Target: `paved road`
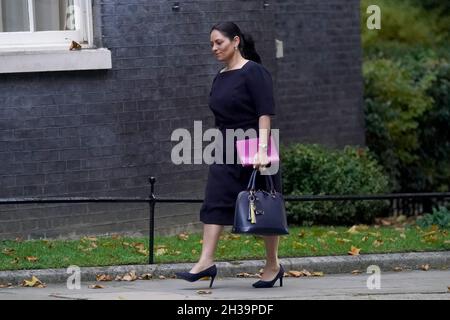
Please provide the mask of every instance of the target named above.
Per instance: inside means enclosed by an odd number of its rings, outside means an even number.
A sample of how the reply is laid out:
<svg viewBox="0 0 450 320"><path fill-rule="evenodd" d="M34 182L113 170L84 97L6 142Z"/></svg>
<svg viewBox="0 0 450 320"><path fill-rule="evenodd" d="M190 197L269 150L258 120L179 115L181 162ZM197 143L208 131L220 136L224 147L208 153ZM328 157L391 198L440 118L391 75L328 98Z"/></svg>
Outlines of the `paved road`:
<svg viewBox="0 0 450 320"><path fill-rule="evenodd" d="M428 270L430 271L410 271L382 273L380 280L380 289L368 290L367 285L368 274L353 275L349 274L328 275L318 277L284 278L284 286L267 289L255 289L250 285L258 279L250 278L216 278L211 294L199 294L198 290L208 290L209 281L200 281L191 283L176 279L123 282L101 282L105 289L89 289L88 285L93 284L82 282L80 290L69 290L65 284L50 284L45 288L24 288L20 287L4 289L0 289L0 300L21 299L19 300L47 299L90 299L94 300L115 299L123 300L132 299L184 299L188 300L197 299L203 300L212 299L296 299L301 300L310 299L315 300L324 299L443 299L450 300L450 293L447 287L450 286L450 271Z"/></svg>

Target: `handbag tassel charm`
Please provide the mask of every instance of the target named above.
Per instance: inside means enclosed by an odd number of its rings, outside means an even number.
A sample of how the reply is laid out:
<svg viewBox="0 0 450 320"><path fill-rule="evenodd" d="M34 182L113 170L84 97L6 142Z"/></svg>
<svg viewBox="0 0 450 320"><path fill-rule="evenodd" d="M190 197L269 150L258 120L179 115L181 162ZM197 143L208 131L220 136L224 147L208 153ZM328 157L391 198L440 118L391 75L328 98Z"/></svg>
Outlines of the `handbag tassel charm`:
<svg viewBox="0 0 450 320"><path fill-rule="evenodd" d="M254 224L256 223L256 212L255 214L256 209L254 201L251 201L250 204L251 219L251 223Z"/></svg>

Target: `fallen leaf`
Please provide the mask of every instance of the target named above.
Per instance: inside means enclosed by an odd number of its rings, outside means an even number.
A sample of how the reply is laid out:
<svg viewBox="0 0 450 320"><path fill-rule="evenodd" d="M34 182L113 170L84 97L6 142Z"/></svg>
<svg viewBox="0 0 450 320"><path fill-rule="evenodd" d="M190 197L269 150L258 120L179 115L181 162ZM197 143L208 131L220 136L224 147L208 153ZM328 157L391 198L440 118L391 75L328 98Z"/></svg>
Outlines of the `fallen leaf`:
<svg viewBox="0 0 450 320"><path fill-rule="evenodd" d="M436 235L433 235L425 237L424 241L427 242L437 242L438 240L438 236Z"/></svg>
<svg viewBox="0 0 450 320"><path fill-rule="evenodd" d="M145 248L145 244L143 243L132 243L132 247L133 247L138 250L144 250ZM159 248L161 248L160 246Z"/></svg>
<svg viewBox="0 0 450 320"><path fill-rule="evenodd" d="M324 272L312 272L312 274L311 275L316 277L320 277L324 276Z"/></svg>
<svg viewBox="0 0 450 320"><path fill-rule="evenodd" d="M398 271L397 272L399 271L403 271L403 269L404 268L400 267L396 266L398 267L394 267L394 271Z"/></svg>
<svg viewBox="0 0 450 320"><path fill-rule="evenodd" d="M291 276L295 277L299 277L303 276L303 273L299 271L291 270L287 273Z"/></svg>
<svg viewBox="0 0 450 320"><path fill-rule="evenodd" d="M41 282L37 277L33 276L32 277L30 280L23 280L21 284L21 286L26 287L30 287L45 288L46 286L46 284Z"/></svg>
<svg viewBox="0 0 450 320"><path fill-rule="evenodd" d="M13 288L13 287L12 283L9 283L5 284L0 284L0 288Z"/></svg>
<svg viewBox="0 0 450 320"><path fill-rule="evenodd" d="M3 254L10 256L14 254L15 253L15 249L9 248L4 248L2 251Z"/></svg>
<svg viewBox="0 0 450 320"><path fill-rule="evenodd" d="M298 237L303 238L305 237L306 232L302 230L302 232L301 230L298 234Z"/></svg>
<svg viewBox="0 0 450 320"><path fill-rule="evenodd" d="M430 269L430 265L428 264L423 264L425 265L421 265L420 268L424 271L428 271Z"/></svg>
<svg viewBox="0 0 450 320"><path fill-rule="evenodd" d="M112 281L113 279L111 275L102 274L100 275L96 275L96 281Z"/></svg>
<svg viewBox="0 0 450 320"><path fill-rule="evenodd" d="M243 273L239 273L235 276L242 278L258 278L261 276L258 274L252 274L244 272Z"/></svg>
<svg viewBox="0 0 450 320"><path fill-rule="evenodd" d="M156 251L155 255L158 256L163 255L167 253L167 249L165 248L158 248Z"/></svg>
<svg viewBox="0 0 450 320"><path fill-rule="evenodd" d="M312 275L310 271L309 273L309 271L305 269L301 271L303 275L304 276L308 277Z"/></svg>
<svg viewBox="0 0 450 320"><path fill-rule="evenodd" d="M122 236L121 236L117 234L114 234L110 237L115 240L119 240L122 239Z"/></svg>
<svg viewBox="0 0 450 320"><path fill-rule="evenodd" d="M186 233L181 233L178 235L178 239L183 240L181 241L185 241L189 239L189 235Z"/></svg>
<svg viewBox="0 0 450 320"><path fill-rule="evenodd" d="M406 235L403 233L401 233L400 236L401 238L406 239Z"/></svg>
<svg viewBox="0 0 450 320"><path fill-rule="evenodd" d="M92 241L97 241L97 238L95 237L84 237L80 240L83 241L89 241L94 242Z"/></svg>
<svg viewBox="0 0 450 320"><path fill-rule="evenodd" d="M353 226L345 232L347 232L348 233L353 234L357 234L360 232L357 230L357 226L355 225Z"/></svg>
<svg viewBox="0 0 450 320"><path fill-rule="evenodd" d="M350 273L355 274L360 274L363 272L360 270L354 270Z"/></svg>
<svg viewBox="0 0 450 320"><path fill-rule="evenodd" d="M305 269L301 270L303 271L290 270L287 274L290 276L297 277L302 277L319 276L323 276L323 272L318 272L314 273L314 272L312 273Z"/></svg>
<svg viewBox="0 0 450 320"><path fill-rule="evenodd" d="M132 271L124 275L121 279L121 281L133 281L137 280L136 272L134 271Z"/></svg>
<svg viewBox="0 0 450 320"><path fill-rule="evenodd" d="M373 242L373 246L376 247L378 247L382 245L383 245L383 240L379 239L377 239Z"/></svg>
<svg viewBox="0 0 450 320"><path fill-rule="evenodd" d="M209 290L197 290L197 293L200 294L210 294L213 292Z"/></svg>
<svg viewBox="0 0 450 320"><path fill-rule="evenodd" d="M364 236L361 240L364 242L368 240L369 237L368 236Z"/></svg>
<svg viewBox="0 0 450 320"><path fill-rule="evenodd" d="M27 256L26 259L27 260L30 262L34 262L38 261L38 258L33 256Z"/></svg>
<svg viewBox="0 0 450 320"><path fill-rule="evenodd" d="M192 248L192 252L191 250L192 254L197 254L197 250L193 249Z"/></svg>
<svg viewBox="0 0 450 320"><path fill-rule="evenodd" d="M353 256L359 255L361 249L353 246L352 245L350 251L348 251L349 256L350 255L355 255Z"/></svg>
<svg viewBox="0 0 450 320"><path fill-rule="evenodd" d="M137 253L141 254L145 256L148 256L149 255L149 251L146 249L139 249L138 248Z"/></svg>
<svg viewBox="0 0 450 320"><path fill-rule="evenodd" d="M162 275L161 276L160 274L159 279L163 280L167 278L166 277Z"/></svg>
<svg viewBox="0 0 450 320"><path fill-rule="evenodd" d="M91 289L104 289L104 286L99 284L92 284L94 285L89 285L88 288Z"/></svg>
<svg viewBox="0 0 450 320"><path fill-rule="evenodd" d="M151 280L153 276L151 275L153 274L148 273L147 274L143 274L138 278L141 280Z"/></svg>
<svg viewBox="0 0 450 320"><path fill-rule="evenodd" d="M327 232L328 235L333 235L331 236L336 235L339 233L337 232L332 230Z"/></svg>
<svg viewBox="0 0 450 320"><path fill-rule="evenodd" d="M426 237L436 234L436 232L438 231L434 230L423 234L422 237Z"/></svg>
<svg viewBox="0 0 450 320"><path fill-rule="evenodd" d="M294 249L303 248L307 247L307 244L301 243L297 241L294 241L292 245Z"/></svg>
<svg viewBox="0 0 450 320"><path fill-rule="evenodd" d="M341 243L339 244L344 244L350 242L351 242L351 240L342 238L336 238L336 242Z"/></svg>

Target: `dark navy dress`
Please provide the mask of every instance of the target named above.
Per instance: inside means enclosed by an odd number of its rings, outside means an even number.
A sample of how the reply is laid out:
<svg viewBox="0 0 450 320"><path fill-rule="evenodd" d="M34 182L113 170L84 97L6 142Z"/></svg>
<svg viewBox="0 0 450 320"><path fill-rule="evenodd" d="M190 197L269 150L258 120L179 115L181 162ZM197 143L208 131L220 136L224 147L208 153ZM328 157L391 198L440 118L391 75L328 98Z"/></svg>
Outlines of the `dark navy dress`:
<svg viewBox="0 0 450 320"><path fill-rule="evenodd" d="M249 59L242 68L218 73L213 80L209 101L209 106L214 115L216 127L221 130L224 138L224 144L226 143L225 134L227 128L234 129L240 128L244 130L254 128L259 136L259 116L264 115L275 115L275 108L272 77L267 69L262 65ZM208 178L205 190L205 198L200 211L200 219L204 224L233 225L235 204L239 192L245 190L254 166L244 167L236 162L237 155L234 138L234 164L225 164L226 148L223 149L224 164L214 163L209 166ZM276 191L282 193L281 176L281 167L272 177ZM256 189L266 189L265 176L258 174L256 181Z"/></svg>

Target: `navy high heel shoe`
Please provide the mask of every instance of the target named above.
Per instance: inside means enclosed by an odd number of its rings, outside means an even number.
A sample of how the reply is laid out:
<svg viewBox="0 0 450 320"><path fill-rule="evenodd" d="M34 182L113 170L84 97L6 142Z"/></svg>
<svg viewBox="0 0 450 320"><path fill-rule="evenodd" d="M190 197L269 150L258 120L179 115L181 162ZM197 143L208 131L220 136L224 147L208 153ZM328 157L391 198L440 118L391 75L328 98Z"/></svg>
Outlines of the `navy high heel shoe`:
<svg viewBox="0 0 450 320"><path fill-rule="evenodd" d="M176 274L177 278L183 279L187 281L192 282L196 281L204 277L211 277L210 288L211 288L215 278L217 274L217 270L216 265L214 265L198 273L182 272L177 272Z"/></svg>
<svg viewBox="0 0 450 320"><path fill-rule="evenodd" d="M284 272L285 272L283 267L280 263L280 269L278 273L273 280L269 281L266 281L260 280L254 283L253 282L253 287L258 288L268 288L273 287L277 280L280 279L280 287L284 286L283 285L283 280Z"/></svg>

